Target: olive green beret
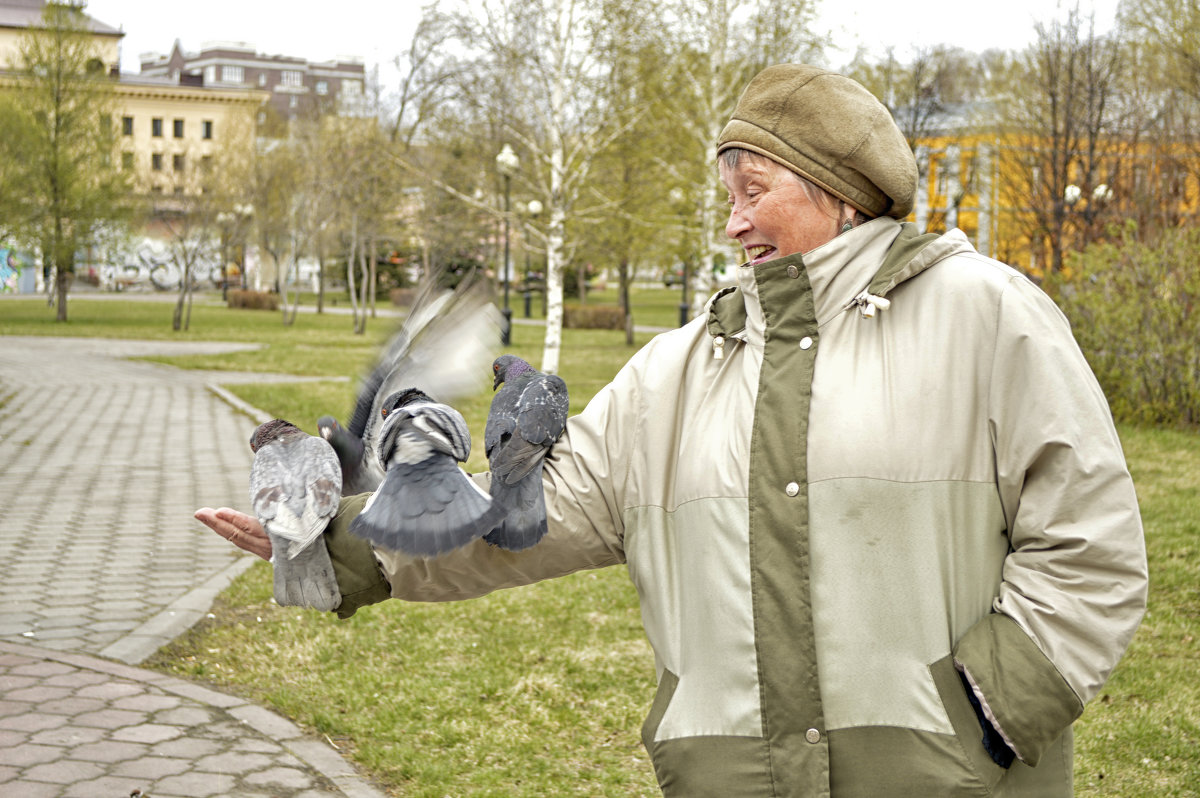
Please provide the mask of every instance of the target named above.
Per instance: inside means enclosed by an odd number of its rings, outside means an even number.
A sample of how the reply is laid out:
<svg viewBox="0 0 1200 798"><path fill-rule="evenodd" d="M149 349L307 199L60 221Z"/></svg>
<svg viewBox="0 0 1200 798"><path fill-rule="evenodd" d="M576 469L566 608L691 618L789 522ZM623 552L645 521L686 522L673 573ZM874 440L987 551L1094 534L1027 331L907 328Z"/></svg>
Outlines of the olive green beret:
<svg viewBox="0 0 1200 798"><path fill-rule="evenodd" d="M871 217L887 215L901 220L912 211L918 176L917 165L912 152L888 110L860 84L844 76L806 65L789 64L767 67L750 82L718 140L718 153L735 147L759 153L796 172Z"/></svg>

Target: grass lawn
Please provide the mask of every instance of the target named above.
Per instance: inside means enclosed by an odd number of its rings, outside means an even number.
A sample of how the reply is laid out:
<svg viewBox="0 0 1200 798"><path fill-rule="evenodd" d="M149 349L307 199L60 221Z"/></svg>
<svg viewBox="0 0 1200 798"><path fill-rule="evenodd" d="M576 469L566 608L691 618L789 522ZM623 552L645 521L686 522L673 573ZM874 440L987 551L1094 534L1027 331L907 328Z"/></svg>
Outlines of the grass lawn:
<svg viewBox="0 0 1200 798"><path fill-rule="evenodd" d="M269 567L263 562L244 574L219 599L209 619L157 654L147 666L214 684L221 689L255 699L326 736L397 796L658 796L638 731L653 695L653 658L642 635L636 596L623 569L605 569L455 604L423 605L389 602L364 609L350 620L273 605ZM1076 725L1076 796L1200 796L1200 494L1200 434L1122 426L1121 436L1138 489L1146 531L1152 581L1149 613L1112 679ZM275 314L197 306L189 334L170 332L170 304L72 300L68 325L56 325L43 302L0 301L0 334L83 335L254 341L265 344L257 353L169 360L184 367L282 371L300 374L356 377L392 321L378 319L366 339L351 335L349 317L301 315L293 329L283 328ZM572 391L572 412L577 412L631 354L619 332L566 331L562 372ZM310 427L321 412L347 413L354 385L329 383L236 387L251 404ZM517 324L511 351L539 360L542 329ZM490 391L460 405L476 439L481 437ZM677 294L659 290L660 314ZM468 467L485 467L478 446Z"/></svg>

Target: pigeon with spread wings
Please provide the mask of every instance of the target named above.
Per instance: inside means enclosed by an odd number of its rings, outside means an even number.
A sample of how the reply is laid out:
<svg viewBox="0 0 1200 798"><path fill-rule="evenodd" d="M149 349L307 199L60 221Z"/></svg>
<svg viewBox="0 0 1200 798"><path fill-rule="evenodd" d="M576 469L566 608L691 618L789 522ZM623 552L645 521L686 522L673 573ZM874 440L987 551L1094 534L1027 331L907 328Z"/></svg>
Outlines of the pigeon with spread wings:
<svg viewBox="0 0 1200 798"><path fill-rule="evenodd" d="M468 428L459 411L437 402L419 389L412 388L393 393L384 403L378 439L378 456L387 474L358 517L351 523L350 531L377 546L418 557L434 557L463 546L489 532L503 516L503 509L457 465L468 458L471 446Z"/></svg>
<svg viewBox="0 0 1200 798"><path fill-rule="evenodd" d="M494 356L500 339L501 320L484 280L471 274L464 277L453 290L440 288L437 274L425 279L401 327L383 347L375 365L360 385L352 414L344 427L331 415L318 419L318 430L337 453L342 468L344 496L374 491L384 479L384 459L376 456L383 402L401 388L415 387L445 403L476 394L483 386L481 372Z"/></svg>

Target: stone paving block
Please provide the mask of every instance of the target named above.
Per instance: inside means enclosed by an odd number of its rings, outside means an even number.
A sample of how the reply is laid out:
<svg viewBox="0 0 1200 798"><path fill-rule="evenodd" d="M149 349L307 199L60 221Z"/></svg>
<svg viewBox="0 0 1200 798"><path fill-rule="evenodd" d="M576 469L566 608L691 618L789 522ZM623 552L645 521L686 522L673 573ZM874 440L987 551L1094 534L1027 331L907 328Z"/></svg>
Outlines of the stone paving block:
<svg viewBox="0 0 1200 798"><path fill-rule="evenodd" d="M213 720L213 712L197 706L184 706L172 710L160 711L153 716L154 721L160 723L184 726L197 726L207 724Z"/></svg>
<svg viewBox="0 0 1200 798"><path fill-rule="evenodd" d="M30 781L18 779L5 784L6 796L10 794L15 798L60 798L62 794L60 785Z"/></svg>
<svg viewBox="0 0 1200 798"><path fill-rule="evenodd" d="M231 795L235 785L235 780L230 776L221 774L203 773L187 773L177 776L168 777L160 780L156 786L156 793L175 793L192 798L206 798L219 795Z"/></svg>
<svg viewBox="0 0 1200 798"><path fill-rule="evenodd" d="M112 702L113 708L147 712L161 712L179 707L182 702L180 697L151 693L121 698Z"/></svg>
<svg viewBox="0 0 1200 798"><path fill-rule="evenodd" d="M184 730L178 727L148 723L119 729L112 733L111 737L115 740L153 744L170 740L180 736Z"/></svg>
<svg viewBox="0 0 1200 798"><path fill-rule="evenodd" d="M77 746L83 744L97 742L105 736L105 730L93 728L74 727L65 725L63 727L39 732L29 737L30 742L49 745L70 746ZM0 741L0 748L4 747L2 741Z"/></svg>
<svg viewBox="0 0 1200 798"><path fill-rule="evenodd" d="M113 730L123 727L139 724L144 722L146 718L146 713L112 709L104 709L99 711L81 714L74 718L74 723L85 726L91 726Z"/></svg>
<svg viewBox="0 0 1200 798"><path fill-rule="evenodd" d="M292 768L276 767L266 770L249 774L244 779L249 783L255 785L273 785L292 790L309 788L314 785L312 778L304 771Z"/></svg>
<svg viewBox="0 0 1200 798"><path fill-rule="evenodd" d="M240 775L265 768L272 764L270 757L262 754L244 753L230 751L201 758L195 762L195 768L202 771Z"/></svg>
<svg viewBox="0 0 1200 798"><path fill-rule="evenodd" d="M223 750L223 744L210 740L192 738L186 739L178 739L154 745L149 752L156 757L184 757L192 759L210 755Z"/></svg>
<svg viewBox="0 0 1200 798"><path fill-rule="evenodd" d="M47 715L32 711L28 711L21 714L11 715L0 719L0 730L35 732L57 728L65 724L67 720L65 716Z"/></svg>
<svg viewBox="0 0 1200 798"><path fill-rule="evenodd" d="M192 766L190 760L181 758L155 757L147 757L141 759L123 762L117 765L112 771L114 775L147 780L151 782L155 782L165 777L177 775L186 771ZM154 796L158 795L159 790L155 789Z"/></svg>
<svg viewBox="0 0 1200 798"><path fill-rule="evenodd" d="M43 702L39 704L40 711L56 714L70 715L85 712L95 712L104 708L104 702L94 699L71 696L66 698Z"/></svg>
<svg viewBox="0 0 1200 798"><path fill-rule="evenodd" d="M69 784L81 781L95 779L103 775L103 769L95 763L67 759L49 764L39 765L28 769L23 773L23 778L35 781L48 782L58 784Z"/></svg>
<svg viewBox="0 0 1200 798"><path fill-rule="evenodd" d="M9 700L32 703L44 702L63 698L71 695L73 690L63 687L51 687L40 685L11 691L5 696Z"/></svg>
<svg viewBox="0 0 1200 798"><path fill-rule="evenodd" d="M115 776L103 776L96 779L77 783L67 787L62 794L62 798L100 798L100 796L117 796L121 798L128 796L135 790L143 790L147 786L144 780Z"/></svg>
<svg viewBox="0 0 1200 798"><path fill-rule="evenodd" d="M53 686L76 687L74 688L89 686L106 681L106 676L102 674L91 671L78 670L72 673L64 674L52 677L48 679L44 680L44 684Z"/></svg>
<svg viewBox="0 0 1200 798"><path fill-rule="evenodd" d="M79 746L70 750L70 756L75 759L105 763L114 763L146 756L147 746L135 743L111 741L106 740Z"/></svg>
<svg viewBox="0 0 1200 798"><path fill-rule="evenodd" d="M63 749L59 747L25 743L5 751L4 760L6 764L16 767L25 767L54 761L63 757Z"/></svg>
<svg viewBox="0 0 1200 798"><path fill-rule="evenodd" d="M79 690L76 694L82 697L95 698L108 701L120 698L144 694L147 688L139 684L127 682L102 682Z"/></svg>

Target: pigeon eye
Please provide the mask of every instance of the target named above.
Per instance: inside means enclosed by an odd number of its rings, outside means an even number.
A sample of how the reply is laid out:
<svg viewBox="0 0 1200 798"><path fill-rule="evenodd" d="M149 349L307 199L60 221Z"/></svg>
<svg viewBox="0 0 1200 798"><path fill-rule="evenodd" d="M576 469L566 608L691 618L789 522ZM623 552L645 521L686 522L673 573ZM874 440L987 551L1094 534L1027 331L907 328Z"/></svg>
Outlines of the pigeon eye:
<svg viewBox="0 0 1200 798"><path fill-rule="evenodd" d="M381 416L385 418L388 414L388 411L389 412L387 408L383 408L381 411Z"/></svg>

